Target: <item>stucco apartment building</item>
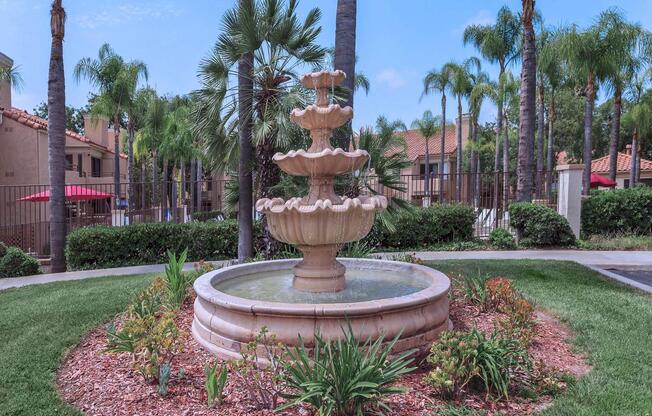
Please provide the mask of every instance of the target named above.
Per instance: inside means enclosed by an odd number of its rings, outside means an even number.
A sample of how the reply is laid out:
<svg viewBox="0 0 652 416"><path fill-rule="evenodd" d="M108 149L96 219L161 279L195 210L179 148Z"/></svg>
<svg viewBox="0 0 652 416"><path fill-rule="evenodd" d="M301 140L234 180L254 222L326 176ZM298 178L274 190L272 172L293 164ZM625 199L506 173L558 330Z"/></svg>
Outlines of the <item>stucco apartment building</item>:
<svg viewBox="0 0 652 416"><path fill-rule="evenodd" d="M47 120L28 113L26 110L13 107L11 85L4 80L0 84L0 239L24 247L33 243L22 241L12 241L17 238L33 240L32 235L44 234L33 229L39 227L47 227L48 209L46 203L18 201L22 197L45 190L49 184ZM114 134L109 129L107 120L100 119L93 123L88 117L85 121L85 136L72 131L66 131L66 184L84 185L103 184L102 191L112 193L114 161ZM127 167L127 157L121 154L120 161L121 181L126 181ZM0 52L0 66L11 67L14 61ZM20 225L24 226L21 231L27 237L18 237L17 231L11 228ZM33 241L37 249L42 242ZM121 196L124 197L125 189L121 189ZM101 206L95 202L94 209Z"/></svg>

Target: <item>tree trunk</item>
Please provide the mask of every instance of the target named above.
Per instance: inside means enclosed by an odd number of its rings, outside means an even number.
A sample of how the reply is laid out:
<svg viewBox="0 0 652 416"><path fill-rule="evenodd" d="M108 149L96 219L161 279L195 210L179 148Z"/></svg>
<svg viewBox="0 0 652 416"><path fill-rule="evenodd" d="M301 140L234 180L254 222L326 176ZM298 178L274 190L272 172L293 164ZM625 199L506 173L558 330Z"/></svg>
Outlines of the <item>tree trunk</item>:
<svg viewBox="0 0 652 416"><path fill-rule="evenodd" d="M633 187L636 185L637 181L638 156L637 148L638 146L638 131L636 127L633 132L632 141L631 163L630 170L630 177L629 179L630 185L628 186Z"/></svg>
<svg viewBox="0 0 652 416"><path fill-rule="evenodd" d="M503 154L502 152L503 160L503 210L506 211L509 209L510 193L511 195L510 186L511 185L510 178L510 158L509 127L509 122L507 117L507 113L508 112L504 111L503 136Z"/></svg>
<svg viewBox="0 0 652 416"><path fill-rule="evenodd" d="M172 217L173 223L178 223L177 209L178 205L178 199L177 180L176 167L176 163L173 163L172 173L171 180L171 205L170 203L172 213Z"/></svg>
<svg viewBox="0 0 652 416"><path fill-rule="evenodd" d="M181 194L180 198L181 202L181 206L186 205L186 168L185 161L182 159L180 162L180 170L181 176L180 174L181 186Z"/></svg>
<svg viewBox="0 0 652 416"><path fill-rule="evenodd" d="M622 106L622 92L620 86L616 84L614 94L613 117L611 128L609 152L609 178L613 181L615 181L617 172L617 156L620 138L620 130Z"/></svg>
<svg viewBox="0 0 652 416"><path fill-rule="evenodd" d="M444 201L444 185L445 181L444 174L445 153L444 148L445 150L446 112L446 95L442 90L442 96L441 100L442 110L441 134L440 143L440 159L438 168L439 174L439 183L438 190L439 202L441 205Z"/></svg>
<svg viewBox="0 0 652 416"><path fill-rule="evenodd" d="M120 121L119 114L116 113L114 117L114 172L114 183L115 205L115 209L119 209L120 205L120 198L121 194L120 189L120 148L119 144L120 130Z"/></svg>
<svg viewBox="0 0 652 416"><path fill-rule="evenodd" d="M152 152L151 169L151 183L152 185L151 208L160 207L160 203L159 192L160 189L159 184L160 177L158 171L158 156L157 151L155 148Z"/></svg>
<svg viewBox="0 0 652 416"><path fill-rule="evenodd" d="M497 112L495 148L494 169L494 188L493 207L496 211L495 220L497 227L498 221L499 195L499 181L500 159L500 150L501 136L503 125L503 115L502 100L499 100L497 107Z"/></svg>
<svg viewBox="0 0 652 416"><path fill-rule="evenodd" d="M474 206L477 210L480 205L481 181L481 169L480 165L479 154L476 148L478 141L478 127L479 129L477 118L474 118L472 125L472 142L473 146L472 155L472 169L474 181Z"/></svg>
<svg viewBox="0 0 652 416"><path fill-rule="evenodd" d="M541 198L543 194L544 174L545 165L544 164L544 140L546 124L545 121L545 90L543 80L542 78L539 82L539 98L538 119L536 151L536 198Z"/></svg>
<svg viewBox="0 0 652 416"><path fill-rule="evenodd" d="M354 88L356 49L356 24L357 0L338 0L337 4L336 23L334 67L345 72L347 76L342 85L348 90L348 95L344 105L353 107L354 97ZM336 139L339 147L345 150L349 149L352 130L352 122L348 121L344 128L336 130L337 135Z"/></svg>
<svg viewBox="0 0 652 416"><path fill-rule="evenodd" d="M168 162L167 158L163 158L162 181L162 190L161 207L163 215L162 221L168 221L169 215L168 206L169 208L168 199Z"/></svg>
<svg viewBox="0 0 652 416"><path fill-rule="evenodd" d="M141 196L140 194L141 203L140 210L144 210L146 206L146 189L145 185L146 181L146 168L144 158L141 158L140 177L140 182Z"/></svg>
<svg viewBox="0 0 652 416"><path fill-rule="evenodd" d="M461 202L462 176L462 103L462 99L461 95L458 95L458 104L457 108L458 112L458 124L456 127L456 140L457 144L456 155L456 184L455 188L456 194L456 202Z"/></svg>
<svg viewBox="0 0 652 416"><path fill-rule="evenodd" d="M522 0L523 13L522 17L523 35L521 85L519 112L519 140L517 166L517 192L516 199L520 202L532 200L532 160L535 126L536 100L536 46L533 26L534 0Z"/></svg>
<svg viewBox="0 0 652 416"><path fill-rule="evenodd" d="M253 153L251 134L251 115L253 100L253 53L248 53L240 58L238 66L238 106L239 116L238 120L239 142L239 171L238 175L239 185L238 217L239 225L238 248L238 260L243 261L254 256L253 241L253 220L252 216L253 206L253 183L252 179Z"/></svg>
<svg viewBox="0 0 652 416"><path fill-rule="evenodd" d="M552 199L552 179L554 151L554 127L555 109L554 90L551 92L550 105L548 113L548 137L546 169L547 173L546 184L546 194L548 202L550 203Z"/></svg>
<svg viewBox="0 0 652 416"><path fill-rule="evenodd" d="M202 190L204 182L203 165L201 159L198 159L197 162L197 195L196 207L198 211L202 211Z"/></svg>
<svg viewBox="0 0 652 416"><path fill-rule="evenodd" d="M133 183L134 181L134 162L133 164L134 152L133 146L134 138L134 130L132 122L130 117L128 124L128 187L127 191L128 197L128 215L131 216L131 212L136 208L134 206L135 202L135 192Z"/></svg>
<svg viewBox="0 0 652 416"><path fill-rule="evenodd" d="M271 192L271 188L279 182L280 178L280 170L277 165L273 162L273 157L276 152L272 137L266 137L256 148L257 174L256 182L257 184L257 199L264 198L272 198L276 196ZM262 232L263 252L265 259L271 259L280 253L281 245L272 235L269 229L266 216L262 217Z"/></svg>
<svg viewBox="0 0 652 416"><path fill-rule="evenodd" d="M424 196L426 202L421 205L425 206L430 206L430 177L431 179L430 172L429 147L429 139L427 136L425 139L425 149L424 162L425 166L424 177Z"/></svg>
<svg viewBox="0 0 652 416"><path fill-rule="evenodd" d="M63 55L63 41L65 33L65 14L61 0L54 0L52 4L50 25L52 37L48 79L48 158L50 189L50 213L49 217L50 225L50 251L52 272L57 273L66 271L66 267L64 251L66 235L65 188L65 138L66 122L65 99L65 79Z"/></svg>
<svg viewBox="0 0 652 416"><path fill-rule="evenodd" d="M583 160L584 167L583 172L583 184L582 195L589 195L590 191L591 160L592 156L592 125L595 94L594 75L591 71L588 77L586 89L585 111L584 118L584 137Z"/></svg>
<svg viewBox="0 0 652 416"><path fill-rule="evenodd" d="M197 178L196 159L193 158L191 161L190 170L190 213L194 213L196 210L196 205L197 197L196 199L197 189Z"/></svg>

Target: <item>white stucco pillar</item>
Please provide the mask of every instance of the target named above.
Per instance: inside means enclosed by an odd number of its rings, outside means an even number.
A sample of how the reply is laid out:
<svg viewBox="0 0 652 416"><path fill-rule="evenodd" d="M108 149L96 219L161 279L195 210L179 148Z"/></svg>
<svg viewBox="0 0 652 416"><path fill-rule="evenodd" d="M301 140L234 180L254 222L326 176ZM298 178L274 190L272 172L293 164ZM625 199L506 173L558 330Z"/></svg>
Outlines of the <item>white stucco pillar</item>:
<svg viewBox="0 0 652 416"><path fill-rule="evenodd" d="M568 164L566 165L558 165L556 168L559 174L558 203L558 213L567 219L574 234L578 239L580 234L582 193L582 180L583 164Z"/></svg>

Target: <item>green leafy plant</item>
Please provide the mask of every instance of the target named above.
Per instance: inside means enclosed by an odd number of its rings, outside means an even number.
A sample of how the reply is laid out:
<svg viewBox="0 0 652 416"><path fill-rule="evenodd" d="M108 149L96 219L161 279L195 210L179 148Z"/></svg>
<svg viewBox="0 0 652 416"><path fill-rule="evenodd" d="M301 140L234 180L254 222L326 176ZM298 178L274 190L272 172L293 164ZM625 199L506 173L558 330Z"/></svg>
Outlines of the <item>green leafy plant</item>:
<svg viewBox="0 0 652 416"><path fill-rule="evenodd" d="M127 313L143 319L148 316L154 315L160 311L165 302L166 294L165 283L158 276L152 283L152 284L138 294L128 308Z"/></svg>
<svg viewBox="0 0 652 416"><path fill-rule="evenodd" d="M400 376L415 370L410 365L413 360L410 356L413 352L408 351L390 359L389 354L398 340L398 336L385 345L383 336L374 341L368 340L362 345L357 341L350 326L344 332L343 338L338 340L324 340L319 334L315 334L313 354L309 354L301 339L299 346L287 351L288 360L284 362L286 381L292 392L284 396L290 400L279 409L284 409L304 403L312 405L319 416L361 416L367 414L383 414L390 410L383 400L386 395L406 392L403 388L391 386Z"/></svg>
<svg viewBox="0 0 652 416"><path fill-rule="evenodd" d="M439 416L481 416L486 413L464 406L458 406L451 404L436 407L436 415Z"/></svg>
<svg viewBox="0 0 652 416"><path fill-rule="evenodd" d="M191 214L191 219L195 221L203 222L211 220L221 220L225 217L222 211L216 210L211 211L201 211L195 212Z"/></svg>
<svg viewBox="0 0 652 416"><path fill-rule="evenodd" d="M485 391L488 396L494 395L508 399L510 383L514 377L531 374L532 368L528 352L515 340L501 337L496 331L489 337L475 328L467 332L447 331L443 333L438 341L434 343L427 361L435 368L425 377L425 382L436 389L456 397L467 388L472 388Z"/></svg>
<svg viewBox="0 0 652 416"><path fill-rule="evenodd" d="M172 307L178 309L183 303L186 298L188 288L192 281L190 273L184 273L183 270L184 264L187 258L187 249L185 249L178 258L175 253L168 251L168 264L165 268L165 281L167 293L167 300Z"/></svg>
<svg viewBox="0 0 652 416"><path fill-rule="evenodd" d="M465 275L462 280L462 284L465 298L474 304L479 305L484 308L487 302L487 295L485 283L488 277L478 274L472 275Z"/></svg>
<svg viewBox="0 0 652 416"><path fill-rule="evenodd" d="M218 365L216 362L213 366L206 365L204 369L206 379L205 382L205 388L207 395L208 406L211 407L222 404L224 397L223 393L227 382L228 374L228 370L225 364Z"/></svg>
<svg viewBox="0 0 652 416"><path fill-rule="evenodd" d="M388 258L393 261L397 261L416 264L423 264L422 260L416 256L416 253L403 253L399 254L393 255Z"/></svg>
<svg viewBox="0 0 652 416"><path fill-rule="evenodd" d="M510 223L517 231L519 239L519 244L526 246L571 246L576 244L576 239L567 220L555 211L545 206L538 204L523 202L513 203L509 206Z"/></svg>
<svg viewBox="0 0 652 416"><path fill-rule="evenodd" d="M6 246L4 242L0 241L0 259L6 255L8 247Z"/></svg>
<svg viewBox="0 0 652 416"><path fill-rule="evenodd" d="M5 277L17 277L33 275L40 273L40 267L38 261L34 258L25 253L20 249L16 247L9 247L2 258L0 258L0 278Z"/></svg>
<svg viewBox="0 0 652 416"><path fill-rule="evenodd" d="M514 238L508 230L501 228L497 228L490 233L489 240L492 246L499 249L511 250L516 248L516 244Z"/></svg>
<svg viewBox="0 0 652 416"><path fill-rule="evenodd" d="M159 367L158 386L158 393L162 396L166 396L168 392L168 384L170 380L171 376L172 370L171 364L169 362L165 362Z"/></svg>
<svg viewBox="0 0 652 416"><path fill-rule="evenodd" d="M582 234L587 236L594 235L652 235L652 188L643 186L637 186L631 188L594 192L590 198L582 200Z"/></svg>
<svg viewBox="0 0 652 416"><path fill-rule="evenodd" d="M338 254L339 257L356 258L367 258L373 252L373 248L366 243L362 241L355 241L343 245Z"/></svg>

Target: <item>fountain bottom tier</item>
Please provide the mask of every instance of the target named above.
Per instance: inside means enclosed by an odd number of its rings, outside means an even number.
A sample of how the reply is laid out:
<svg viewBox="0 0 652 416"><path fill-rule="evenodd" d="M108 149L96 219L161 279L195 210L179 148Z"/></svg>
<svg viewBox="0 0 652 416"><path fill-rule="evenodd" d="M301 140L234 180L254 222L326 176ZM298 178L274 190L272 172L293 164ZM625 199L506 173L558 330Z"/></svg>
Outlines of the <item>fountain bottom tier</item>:
<svg viewBox="0 0 652 416"><path fill-rule="evenodd" d="M365 259L340 259L339 263L346 268L346 287L337 292L312 293L297 289L293 269L300 264L298 260L282 260L243 264L220 269L201 276L194 285L197 296L194 307L193 336L203 347L225 359L240 359L242 351L256 336L264 326L278 341L288 346L296 346L301 338L307 348L312 348L315 332L328 339L342 338L344 328L350 325L357 338L361 341L382 336L389 340L399 336L394 352L426 346L436 339L441 332L449 328L449 295L450 281L444 274L428 267L406 263Z"/></svg>

